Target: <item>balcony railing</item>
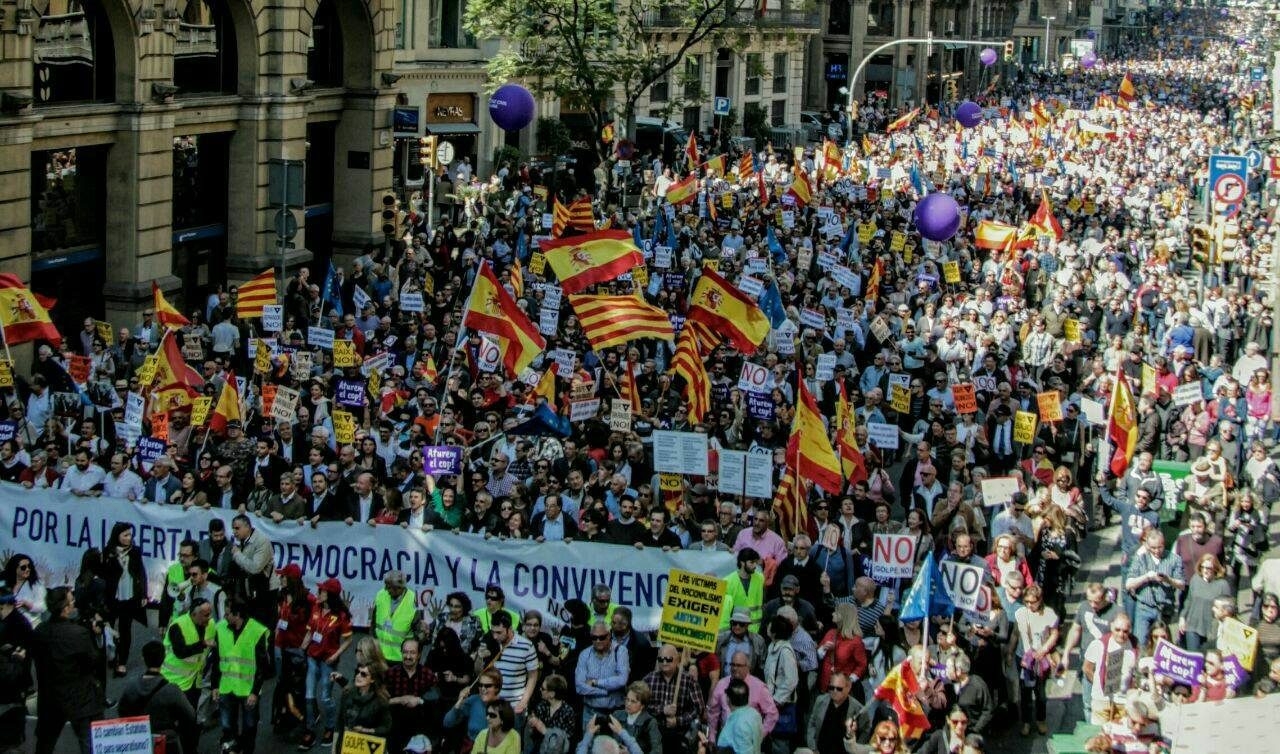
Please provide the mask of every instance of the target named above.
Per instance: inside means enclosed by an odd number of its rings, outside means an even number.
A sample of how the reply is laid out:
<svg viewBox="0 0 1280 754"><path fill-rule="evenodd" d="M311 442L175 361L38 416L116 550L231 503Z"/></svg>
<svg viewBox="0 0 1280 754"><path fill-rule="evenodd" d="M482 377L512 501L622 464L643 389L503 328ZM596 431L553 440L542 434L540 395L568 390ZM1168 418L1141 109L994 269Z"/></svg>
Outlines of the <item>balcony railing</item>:
<svg viewBox="0 0 1280 754"><path fill-rule="evenodd" d="M815 10L789 9L771 9L761 12L748 8L741 8L730 11L725 25L738 27L755 26L780 29L788 28L800 30L805 29L817 29L819 25L819 12ZM643 22L647 28L676 28L683 25L683 19L679 13L664 9L647 13Z"/></svg>
<svg viewBox="0 0 1280 754"><path fill-rule="evenodd" d="M48 15L43 17L36 33L34 43L36 59L47 64L54 64L93 60L92 45L87 21L83 12L59 15Z"/></svg>
<svg viewBox="0 0 1280 754"><path fill-rule="evenodd" d="M180 23L178 29L176 37L174 55L180 57L207 56L214 56L218 53L217 34L216 25L201 25L185 23Z"/></svg>

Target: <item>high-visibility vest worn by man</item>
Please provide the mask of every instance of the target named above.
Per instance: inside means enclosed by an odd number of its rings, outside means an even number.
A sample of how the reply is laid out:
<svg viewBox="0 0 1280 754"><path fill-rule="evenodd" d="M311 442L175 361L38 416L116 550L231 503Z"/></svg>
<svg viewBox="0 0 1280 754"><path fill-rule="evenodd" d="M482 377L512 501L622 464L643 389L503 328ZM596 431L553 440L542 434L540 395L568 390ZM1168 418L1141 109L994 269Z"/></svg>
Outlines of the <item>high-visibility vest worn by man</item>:
<svg viewBox="0 0 1280 754"><path fill-rule="evenodd" d="M751 617L749 630L758 633L761 623L764 600L764 575L759 571L761 557L753 548L747 547L737 553L738 570L726 577L726 591L721 616L721 630L729 630L731 617L735 609L746 609Z"/></svg>
<svg viewBox="0 0 1280 754"><path fill-rule="evenodd" d="M271 666L269 644L270 632L264 625L249 617L247 606L237 602L227 607L227 617L216 625L216 641L211 660L211 682L214 698L219 702L223 724L222 739L224 745L230 743L239 754L253 754L255 749L259 715L259 696Z"/></svg>
<svg viewBox="0 0 1280 754"><path fill-rule="evenodd" d="M417 614L417 596L414 591L407 589L407 577L400 571L390 571L384 577L384 588L377 593L371 612L370 619L376 638L386 660L390 663L400 662L402 658L400 648L404 639L412 636Z"/></svg>
<svg viewBox="0 0 1280 754"><path fill-rule="evenodd" d="M207 601L197 600L189 612L178 617L166 630L163 641L165 656L161 669L161 675L180 689L190 700L193 696L198 701L200 690L200 682L215 635L215 628L211 619L213 606Z"/></svg>

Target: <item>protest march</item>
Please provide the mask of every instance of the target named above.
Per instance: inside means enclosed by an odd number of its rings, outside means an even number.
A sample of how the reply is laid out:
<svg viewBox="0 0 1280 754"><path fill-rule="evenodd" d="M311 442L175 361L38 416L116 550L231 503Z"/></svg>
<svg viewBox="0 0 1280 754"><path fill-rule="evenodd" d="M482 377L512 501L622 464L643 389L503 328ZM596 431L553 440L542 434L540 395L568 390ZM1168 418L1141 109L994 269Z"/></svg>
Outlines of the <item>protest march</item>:
<svg viewBox="0 0 1280 754"><path fill-rule="evenodd" d="M0 274L0 316L6 348L34 343L30 367L0 361L0 546L0 750L53 752L68 726L83 752L113 739L121 752L155 734L182 753L303 751L695 754L1072 752L1216 752L1206 734L1243 726L1240 745L1264 747L1280 689L1280 560L1268 558L1280 481L1273 391L1277 166L1268 89L1250 74L1271 57L1275 23L1263 11L1173 7L1154 13L1152 33L1070 67L1022 67L961 103L890 109L874 95L837 117L845 140L747 149L720 133L694 134L673 154L646 154L638 206L605 185L554 185L538 167L506 165L440 218L411 201L401 235L360 257L279 278L273 269L178 309L160 291L132 327L86 318L81 332L59 332L48 301L11 274Z"/></svg>

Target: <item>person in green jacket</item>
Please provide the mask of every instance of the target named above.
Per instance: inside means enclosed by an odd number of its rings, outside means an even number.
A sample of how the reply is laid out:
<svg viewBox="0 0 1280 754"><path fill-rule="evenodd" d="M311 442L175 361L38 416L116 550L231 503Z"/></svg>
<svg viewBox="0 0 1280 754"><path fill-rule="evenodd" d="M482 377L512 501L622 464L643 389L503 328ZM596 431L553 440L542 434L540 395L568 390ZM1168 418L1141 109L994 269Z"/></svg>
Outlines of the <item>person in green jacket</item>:
<svg viewBox="0 0 1280 754"><path fill-rule="evenodd" d="M731 617L736 609L746 609L751 617L749 632L758 633L761 623L764 600L764 576L760 571L761 555L751 547L745 547L737 553L737 571L726 578L726 592L721 617L720 631L727 631L730 627Z"/></svg>
<svg viewBox="0 0 1280 754"><path fill-rule="evenodd" d="M254 754L258 729L260 693L272 667L269 646L271 631L251 617L246 604L237 601L228 605L226 618L217 624L215 632L215 644L210 656L212 698L219 704L222 733L223 752L229 747L239 754Z"/></svg>

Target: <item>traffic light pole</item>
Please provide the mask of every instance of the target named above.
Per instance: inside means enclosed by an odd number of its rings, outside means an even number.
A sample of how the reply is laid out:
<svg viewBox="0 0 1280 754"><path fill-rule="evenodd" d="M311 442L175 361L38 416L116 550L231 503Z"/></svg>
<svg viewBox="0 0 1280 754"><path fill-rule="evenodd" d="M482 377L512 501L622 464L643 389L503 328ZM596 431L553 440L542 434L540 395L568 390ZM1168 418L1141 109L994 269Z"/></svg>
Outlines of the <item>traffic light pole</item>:
<svg viewBox="0 0 1280 754"><path fill-rule="evenodd" d="M894 40L883 44L875 48L862 59L848 81L847 110L849 112L851 121L855 112L856 88L857 81L871 60L885 50L899 45L912 44L933 45L936 41L931 33L927 38L910 38ZM997 47L1003 43L1002 41L959 39L945 39L946 44L970 46ZM941 79L939 83L941 93ZM848 132L852 134L852 127Z"/></svg>

